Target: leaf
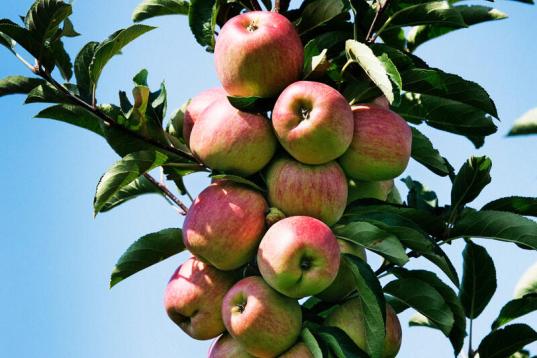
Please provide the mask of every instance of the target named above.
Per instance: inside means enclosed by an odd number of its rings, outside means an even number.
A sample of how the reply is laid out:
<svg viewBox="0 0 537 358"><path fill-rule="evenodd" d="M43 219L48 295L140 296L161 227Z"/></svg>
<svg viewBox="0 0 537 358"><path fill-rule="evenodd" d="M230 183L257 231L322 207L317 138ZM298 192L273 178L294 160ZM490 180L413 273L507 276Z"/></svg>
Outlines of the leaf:
<svg viewBox="0 0 537 358"><path fill-rule="evenodd" d="M412 327L426 327L436 329L436 327L429 320L429 319L420 313L415 313L409 320L409 326Z"/></svg>
<svg viewBox="0 0 537 358"><path fill-rule="evenodd" d="M148 194L163 194L155 185L145 178L145 176L140 176L129 184L123 187L106 202L103 206L100 211L101 213L109 211L114 208L126 202L136 198L141 195Z"/></svg>
<svg viewBox="0 0 537 358"><path fill-rule="evenodd" d="M40 57L42 48L43 48L42 44L35 38L33 34L26 29L7 19L0 19L0 33L4 33L3 34L2 38L6 39L6 36L13 40L27 51L36 58ZM11 48L14 46L10 46Z"/></svg>
<svg viewBox="0 0 537 358"><path fill-rule="evenodd" d="M80 36L80 32L79 34L74 28L74 26L73 24L69 18L66 18L63 23L63 26L62 35L66 37L76 37Z"/></svg>
<svg viewBox="0 0 537 358"><path fill-rule="evenodd" d="M398 11L388 18L386 22L378 32L381 33L385 30L395 27L400 27L431 24L437 24L459 28L467 27L461 15L458 11L451 8L448 1L433 1L406 7Z"/></svg>
<svg viewBox="0 0 537 358"><path fill-rule="evenodd" d="M95 87L104 68L111 58L120 53L123 48L132 41L149 31L153 30L155 27L148 26L146 25L136 24L118 31L113 34L106 40L102 42L95 48L95 52L89 68L89 73L92 84L93 83Z"/></svg>
<svg viewBox="0 0 537 358"><path fill-rule="evenodd" d="M537 134L537 108L527 111L523 116L516 120L513 126L507 136L512 136L532 134Z"/></svg>
<svg viewBox="0 0 537 358"><path fill-rule="evenodd" d="M100 122L102 120L86 110L78 106L67 104L59 104L45 109L39 112L35 117L52 119L64 122L83 128L87 129L99 135L104 136Z"/></svg>
<svg viewBox="0 0 537 358"><path fill-rule="evenodd" d="M460 285L458 274L453 264L450 259L444 251L437 247L436 252L432 254L426 253L421 255L441 269L456 287L459 287Z"/></svg>
<svg viewBox="0 0 537 358"><path fill-rule="evenodd" d="M536 293L537 295L537 262L525 272L519 280L516 286L515 291L514 298L521 298L526 295Z"/></svg>
<svg viewBox="0 0 537 358"><path fill-rule="evenodd" d="M111 274L110 287L111 288L120 282L134 274L161 261L185 250L182 238L182 230L175 228L170 228L154 233L146 235L134 242L120 258L116 264Z"/></svg>
<svg viewBox="0 0 537 358"><path fill-rule="evenodd" d="M488 157L485 156L481 157L472 157L461 167L454 180L451 192L451 200L452 210L456 210L461 208L468 203L472 202L491 181L490 171L492 166L491 160Z"/></svg>
<svg viewBox="0 0 537 358"><path fill-rule="evenodd" d="M324 342L330 349L336 358L369 358L369 356L358 347L348 336L344 331L336 327L319 327L314 330L314 333L320 341Z"/></svg>
<svg viewBox="0 0 537 358"><path fill-rule="evenodd" d="M302 5L300 9L301 15L295 22L297 29L300 34L303 34L316 28L326 23L340 15L348 12L350 9L348 2L341 0L307 0Z"/></svg>
<svg viewBox="0 0 537 358"><path fill-rule="evenodd" d="M59 0L36 0L28 12L25 18L25 23L30 33L43 44L47 40L56 34L61 23L72 14L72 9L71 5Z"/></svg>
<svg viewBox="0 0 537 358"><path fill-rule="evenodd" d="M496 278L496 272L493 260L489 255L484 247L475 244L471 241L467 241L465 249L463 252L463 275L461 288L459 293L459 297L464 308L467 317L471 319L477 318L488 304L495 292L497 287Z"/></svg>
<svg viewBox="0 0 537 358"><path fill-rule="evenodd" d="M510 322L515 319L519 318L527 314L532 312L537 311L537 293L530 293L520 298L512 300L503 306L498 316L492 324L491 329L494 330Z"/></svg>
<svg viewBox="0 0 537 358"><path fill-rule="evenodd" d="M69 81L73 74L73 66L69 55L65 50L63 42L59 40L53 43L51 47L52 53L55 59L55 63L60 72L64 80Z"/></svg>
<svg viewBox="0 0 537 358"><path fill-rule="evenodd" d="M206 50L210 52L214 51L215 41L215 35L214 37L217 16L219 9L219 3L215 0L191 0L189 15L189 24L192 32L195 38L200 45L206 48Z"/></svg>
<svg viewBox="0 0 537 358"><path fill-rule="evenodd" d="M370 223L362 221L357 221L355 222L351 222L345 225L338 225L333 228L334 233L339 237L346 240L354 242L364 247L376 252L392 262L399 265L404 265L409 259L405 252L404 248L396 236L385 231Z"/></svg>
<svg viewBox="0 0 537 358"><path fill-rule="evenodd" d="M397 314L404 312L406 309L410 308L408 305L399 299L390 295L385 294L384 296L385 296L386 303L390 305L394 310Z"/></svg>
<svg viewBox="0 0 537 358"><path fill-rule="evenodd" d="M98 42L89 42L82 48L75 59L74 70L78 88L79 89L80 97L87 102L91 103L93 99L93 92L95 87L91 80L90 76L90 72L89 68L99 44Z"/></svg>
<svg viewBox="0 0 537 358"><path fill-rule="evenodd" d="M519 215L528 216L537 216L537 198L527 197L514 196L512 197L506 197L495 200L486 204L481 210L485 210L504 211L514 213Z"/></svg>
<svg viewBox="0 0 537 358"><path fill-rule="evenodd" d="M450 166L446 159L442 157L437 149L433 147L432 142L423 134L417 129L411 126L412 132L412 147L411 154L412 158L429 169L434 173L441 176L447 176L450 172Z"/></svg>
<svg viewBox="0 0 537 358"><path fill-rule="evenodd" d="M159 152L149 151L142 151L129 154L112 166L101 178L98 184L94 201L94 211L95 215L100 212L104 206L116 193L142 175L153 169L163 165L168 160L167 156Z"/></svg>
<svg viewBox="0 0 537 358"><path fill-rule="evenodd" d="M242 111L247 112L257 113L270 111L274 107L275 99L273 98L249 97L240 97L228 96L227 98L232 106Z"/></svg>
<svg viewBox="0 0 537 358"><path fill-rule="evenodd" d="M8 36L0 32L0 45L4 46L5 47L11 52L14 54L15 54L14 48L15 44L15 42Z"/></svg>
<svg viewBox="0 0 537 358"><path fill-rule="evenodd" d="M8 95L17 94L27 94L32 91L35 87L39 86L45 83L45 81L41 79L37 78L30 78L22 76L9 76L0 80L0 97Z"/></svg>
<svg viewBox="0 0 537 358"><path fill-rule="evenodd" d="M430 211L438 206L438 199L436 193L433 191L427 189L424 185L408 176L400 181L404 182L409 190L407 197L407 204L412 207L419 209L429 210Z"/></svg>
<svg viewBox="0 0 537 358"><path fill-rule="evenodd" d="M327 54L328 50L326 48L322 50L319 47L316 39L312 39L305 47L304 54L303 79L313 79L321 77L326 71L330 65Z"/></svg>
<svg viewBox="0 0 537 358"><path fill-rule="evenodd" d="M307 347L311 353L312 354L312 358L323 358L322 351L316 339L309 329L307 328L303 328L301 332L301 339Z"/></svg>
<svg viewBox="0 0 537 358"><path fill-rule="evenodd" d="M537 340L537 333L530 327L524 324L513 324L502 329L493 331L486 336L481 342L478 349L479 355L480 358L504 358L518 351L527 345Z"/></svg>
<svg viewBox="0 0 537 358"><path fill-rule="evenodd" d="M394 100L393 88L385 68L381 61L377 58L371 49L366 45L354 40L348 40L346 43L346 52L348 60L356 63L364 70L367 75L383 93L391 104Z"/></svg>
<svg viewBox="0 0 537 358"><path fill-rule="evenodd" d="M178 0L145 0L137 6L132 14L132 18L133 22L139 22L151 18L159 16L170 15L188 15L190 5L188 1Z"/></svg>
<svg viewBox="0 0 537 358"><path fill-rule="evenodd" d="M377 58L380 60L384 67L392 84L392 89L394 97L393 105L398 105L400 102L401 93L402 89L402 79L400 74L395 65L388 56L387 54L383 54Z"/></svg>
<svg viewBox="0 0 537 358"><path fill-rule="evenodd" d="M25 101L26 104L35 103L68 103L70 102L66 95L61 92L52 85L46 82L34 88L29 92L27 97Z"/></svg>
<svg viewBox="0 0 537 358"><path fill-rule="evenodd" d="M212 180L216 181L217 180L227 180L240 184L248 186L252 188L261 192L266 192L266 189L261 188L261 187L252 181L242 177L236 175L224 174L214 174L210 176Z"/></svg>

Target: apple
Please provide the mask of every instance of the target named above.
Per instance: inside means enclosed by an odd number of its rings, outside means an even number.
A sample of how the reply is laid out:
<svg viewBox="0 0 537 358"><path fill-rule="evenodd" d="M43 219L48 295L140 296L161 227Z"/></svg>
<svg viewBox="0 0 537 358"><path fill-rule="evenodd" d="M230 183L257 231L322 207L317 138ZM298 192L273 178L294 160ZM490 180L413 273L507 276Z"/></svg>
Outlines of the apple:
<svg viewBox="0 0 537 358"><path fill-rule="evenodd" d="M392 191L394 187L394 180L376 181L362 181L351 179L349 181L349 188L348 203L361 199L366 199L370 198L379 200L386 201L388 196Z"/></svg>
<svg viewBox="0 0 537 358"><path fill-rule="evenodd" d="M305 343L301 342L299 342L296 344L287 351L278 357L281 358L313 358L313 355Z"/></svg>
<svg viewBox="0 0 537 358"><path fill-rule="evenodd" d="M335 162L331 162L321 165L314 166L303 164L287 157L282 157L273 161L267 168L266 177L268 192L268 199L271 206L279 209L288 216L304 215L317 218L329 225L335 224L342 216L346 206L348 193L347 180L340 166Z"/></svg>
<svg viewBox="0 0 537 358"><path fill-rule="evenodd" d="M327 302L338 302L342 301L351 293L356 289L356 283L350 267L347 261L342 258L341 260L339 269L336 277L330 286L315 296ZM341 254L351 254L359 257L365 261L367 260L365 248L345 240L338 239Z"/></svg>
<svg viewBox="0 0 537 358"><path fill-rule="evenodd" d="M412 133L406 121L393 111L374 104L362 104L353 107L354 119L354 135L350 147L339 159L340 164L347 175L352 178L365 181L376 181L393 179L403 173L407 166L411 155Z"/></svg>
<svg viewBox="0 0 537 358"><path fill-rule="evenodd" d="M225 333L215 340L209 349L208 358L255 358L243 349L240 344L232 337L229 334Z"/></svg>
<svg viewBox="0 0 537 358"><path fill-rule="evenodd" d="M272 121L278 139L287 152L297 160L306 164L322 164L336 159L345 153L353 138L353 131L354 123L352 110L346 99L335 89L322 83L307 81L300 81L292 84L283 91L276 102L272 115Z"/></svg>
<svg viewBox="0 0 537 358"><path fill-rule="evenodd" d="M232 18L223 26L217 38L214 52L217 75L225 90L232 96L247 97L275 97L288 85L298 80L302 73L304 58L304 50L299 36L292 23L284 16L274 12L264 11L251 11Z"/></svg>
<svg viewBox="0 0 537 358"><path fill-rule="evenodd" d="M332 311L325 321L325 325L337 327L343 330L354 342L362 350L366 351L366 342L365 325L362 305L358 297L344 303ZM396 356L400 349L402 333L400 323L396 313L388 303L386 306L386 333L382 358L392 358Z"/></svg>
<svg viewBox="0 0 537 358"><path fill-rule="evenodd" d="M238 279L238 275L234 272L227 272L221 271L192 256L175 271L168 284L165 291L164 305L168 315L183 331L193 338L203 340L214 338L221 334L225 329L221 314L221 303L225 295Z"/></svg>
<svg viewBox="0 0 537 358"><path fill-rule="evenodd" d="M195 123L190 136L190 147L193 153L197 157L206 165L213 169L228 173L248 176L259 171L270 161L274 154L277 146L277 141L275 137L269 120L262 115L243 112L235 108L227 100L215 102L205 110Z"/></svg>
<svg viewBox="0 0 537 358"><path fill-rule="evenodd" d="M183 241L186 247L191 253L221 270L231 270L241 267L255 257L256 251L265 229L265 217L268 206L262 194L245 186L229 181L218 181L201 192L188 211L183 226Z"/></svg>
<svg viewBox="0 0 537 358"><path fill-rule="evenodd" d="M201 115L203 111L209 107L210 105L219 100L227 100L227 94L223 88L211 88L200 93L191 99L187 106L184 114L183 131L183 137L187 145L189 144L190 136L194 124L198 119Z"/></svg>
<svg viewBox="0 0 537 358"><path fill-rule="evenodd" d="M335 280L340 264L340 251L337 239L328 226L319 220L311 217L303 216L292 216L277 222L266 232L260 244L257 255L257 262L261 275L269 285L279 292L289 297L296 298L301 298L319 293L328 287Z"/></svg>
<svg viewBox="0 0 537 358"><path fill-rule="evenodd" d="M302 326L302 312L298 301L280 294L272 288L259 276L250 276L236 283L225 296L222 305L222 313L225 326L227 330L240 344L247 352L256 357L264 358L275 357L289 349L296 341L300 334Z"/></svg>

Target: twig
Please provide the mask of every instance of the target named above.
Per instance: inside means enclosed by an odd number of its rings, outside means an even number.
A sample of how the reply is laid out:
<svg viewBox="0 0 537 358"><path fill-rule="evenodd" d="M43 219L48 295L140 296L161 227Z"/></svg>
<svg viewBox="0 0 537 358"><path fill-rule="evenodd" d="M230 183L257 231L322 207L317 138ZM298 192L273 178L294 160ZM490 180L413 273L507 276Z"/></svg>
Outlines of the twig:
<svg viewBox="0 0 537 358"><path fill-rule="evenodd" d="M163 192L165 196L166 196L181 209L181 213L182 215L186 215L188 211L188 207L168 189L166 185L158 181L149 174L145 172L144 177L147 179L155 186Z"/></svg>
<svg viewBox="0 0 537 358"><path fill-rule="evenodd" d="M275 0L273 10L274 12L279 13L280 11L281 4L280 0Z"/></svg>
<svg viewBox="0 0 537 358"><path fill-rule="evenodd" d="M257 0L250 0L250 2L252 6L253 10L257 11L261 11L262 9L260 5Z"/></svg>
<svg viewBox="0 0 537 358"><path fill-rule="evenodd" d="M373 33L377 24L377 21L380 19L384 12L388 7L389 6L390 0L385 0L385 2L381 4L380 0L379 0L378 5L379 3L379 7L378 7L373 20L366 36L366 42L369 43L374 43L378 36L377 32L374 36Z"/></svg>

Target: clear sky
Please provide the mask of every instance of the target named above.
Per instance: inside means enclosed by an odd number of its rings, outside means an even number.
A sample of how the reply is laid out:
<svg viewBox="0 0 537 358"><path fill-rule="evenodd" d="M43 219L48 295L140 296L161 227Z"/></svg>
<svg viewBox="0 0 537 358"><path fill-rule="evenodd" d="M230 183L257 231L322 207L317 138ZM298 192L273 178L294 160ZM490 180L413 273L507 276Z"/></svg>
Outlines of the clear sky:
<svg viewBox="0 0 537 358"><path fill-rule="evenodd" d="M93 219L92 202L97 179L118 159L104 141L89 132L54 121L32 118L41 106L22 106L23 96L0 98L0 162L4 164L0 170L0 301L0 357L82 358L109 357L204 357L210 343L192 341L169 321L163 309L163 290L174 269L186 258L186 254L174 257L121 283L112 290L108 289L109 274L118 257L137 237L169 227L180 227L183 219L159 197L144 197ZM514 120L528 109L537 105L535 58L537 51L537 8L508 1L494 3L510 15L510 19L455 32L420 48L417 53L431 65L481 83L496 101L501 117L498 133L488 140L484 148L477 151L463 138L433 130L423 129L457 169L471 154L487 154L493 158L493 182L474 204L477 208L492 199L515 194L537 196L537 137L505 138L505 134ZM150 71L150 86L155 87L164 79L168 88L170 112L201 90L217 86L212 57L194 42L185 17L173 16L147 21L159 27L126 48L123 55L112 60L103 73L98 94L101 103L116 101L118 89L130 91L132 76L143 67ZM77 0L74 5L73 21L81 37L65 40L73 56L86 41L103 39L114 31L131 23L130 14L140 0ZM510 299L517 279L537 258L537 252L521 250L511 244L482 242L496 261L499 287L491 304L474 325L476 343L486 334L501 305ZM407 327L408 312L401 316L405 334L400 357L451 357L451 349L447 340L434 330ZM449 200L448 180L434 176L416 163L411 163L406 173L437 191L443 205ZM32 0L1 0L0 18L15 19L29 8ZM0 48L0 77L25 73L26 69L4 49ZM209 182L202 176L194 176L186 180L196 194ZM459 242L448 249L457 268L461 268L460 252L463 246ZM525 320L537 329L537 313ZM429 267L426 262L419 260L409 267Z"/></svg>

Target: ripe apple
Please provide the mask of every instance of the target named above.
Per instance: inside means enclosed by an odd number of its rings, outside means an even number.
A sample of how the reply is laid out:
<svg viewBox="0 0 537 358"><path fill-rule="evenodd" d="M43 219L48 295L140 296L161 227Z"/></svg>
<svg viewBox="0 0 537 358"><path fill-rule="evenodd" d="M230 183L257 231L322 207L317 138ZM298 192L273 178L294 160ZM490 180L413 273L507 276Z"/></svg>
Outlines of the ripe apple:
<svg viewBox="0 0 537 358"><path fill-rule="evenodd" d="M327 318L325 322L326 325L341 328L352 339L359 348L366 351L366 342L365 325L362 305L359 298L354 298L337 307ZM392 358L396 356L400 348L402 333L400 323L396 313L391 306L386 304L386 334L384 346L383 358Z"/></svg>
<svg viewBox="0 0 537 358"><path fill-rule="evenodd" d="M272 115L272 121L277 137L284 148L297 160L306 164L322 164L336 159L346 152L352 140L354 123L352 110L346 99L335 89L322 83L307 81L300 81L292 84L285 89L279 97L275 105Z"/></svg>
<svg viewBox="0 0 537 358"><path fill-rule="evenodd" d="M209 350L208 358L255 358L243 349L238 341L237 341L232 337L229 334L225 333L215 340L211 346Z"/></svg>
<svg viewBox="0 0 537 358"><path fill-rule="evenodd" d="M339 159L340 164L347 175L352 178L365 181L376 181L393 179L401 174L407 167L411 154L412 132L405 120L396 113L374 104L362 104L353 107L354 119L354 137L348 150Z"/></svg>
<svg viewBox="0 0 537 358"><path fill-rule="evenodd" d="M348 191L346 177L340 166L335 162L331 162L321 165L314 166L303 164L286 157L275 159L268 167L266 177L268 192L268 198L270 205L279 209L288 216L304 215L317 218L329 225L335 224L341 217L346 207Z"/></svg>
<svg viewBox="0 0 537 358"><path fill-rule="evenodd" d="M189 210L183 225L183 240L187 249L196 256L221 270L232 270L240 267L255 257L257 247L263 235L265 227L265 216L268 206L262 194L250 188L228 181L219 181L204 189L196 199Z"/></svg>
<svg viewBox="0 0 537 358"><path fill-rule="evenodd" d="M208 108L210 105L219 100L227 100L227 94L223 88L211 88L200 93L191 99L187 106L184 116L183 129L183 137L187 145L189 144L190 136L194 124L198 119L204 110Z"/></svg>
<svg viewBox="0 0 537 358"><path fill-rule="evenodd" d="M302 313L298 301L280 294L272 288L259 276L252 276L243 279L234 285L225 296L222 305L222 313L225 326L227 330L241 345L247 351L254 356L263 358L275 357L290 348L296 341L301 331L302 321Z"/></svg>
<svg viewBox="0 0 537 358"><path fill-rule="evenodd" d="M270 161L276 150L277 142L268 119L261 115L243 112L235 108L227 100L215 102L205 110L195 123L190 136L190 147L194 155L210 168L229 173L247 176L258 172Z"/></svg>
<svg viewBox="0 0 537 358"><path fill-rule="evenodd" d="M166 288L164 302L166 310L170 318L184 331L193 338L201 340L211 339L221 334L225 329L221 314L221 304L224 296L239 278L235 272L227 272L221 271L192 256L175 271Z"/></svg>
<svg viewBox="0 0 537 358"><path fill-rule="evenodd" d="M296 344L287 351L278 357L281 358L313 358L313 355L305 343L301 342L299 342Z"/></svg>
<svg viewBox="0 0 537 358"><path fill-rule="evenodd" d="M345 300L343 299L356 289L356 283L350 267L347 260L341 259L340 266L336 277L330 286L315 296L327 302L339 302ZM365 261L367 260L365 249L359 245L351 243L345 240L338 239L341 254L352 254L359 257Z"/></svg>
<svg viewBox="0 0 537 358"><path fill-rule="evenodd" d="M215 52L215 61L218 78L227 92L232 96L247 97L275 97L289 84L299 79L301 75L304 59L304 53L301 41L292 23L284 16L274 12L264 11L252 11L237 16L229 20L222 28L216 41Z"/></svg>
<svg viewBox="0 0 537 358"><path fill-rule="evenodd" d="M394 180L376 181L362 181L351 179L349 181L349 188L348 203L361 199L366 199L370 198L379 200L386 201L389 194L391 193L394 186Z"/></svg>
<svg viewBox="0 0 537 358"><path fill-rule="evenodd" d="M328 287L334 280L338 272L340 261L340 249L336 238L328 226L319 220L311 217L303 216L296 216L283 219L272 226L265 234L260 244L257 255L257 262L261 275L270 286L284 295L294 298L301 298L319 293Z"/></svg>

